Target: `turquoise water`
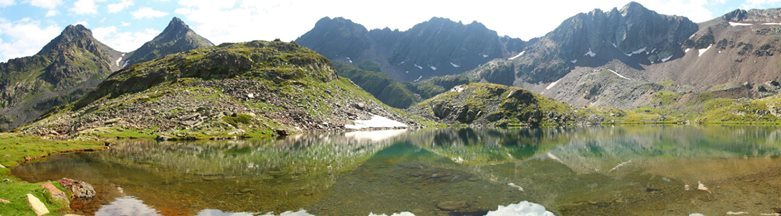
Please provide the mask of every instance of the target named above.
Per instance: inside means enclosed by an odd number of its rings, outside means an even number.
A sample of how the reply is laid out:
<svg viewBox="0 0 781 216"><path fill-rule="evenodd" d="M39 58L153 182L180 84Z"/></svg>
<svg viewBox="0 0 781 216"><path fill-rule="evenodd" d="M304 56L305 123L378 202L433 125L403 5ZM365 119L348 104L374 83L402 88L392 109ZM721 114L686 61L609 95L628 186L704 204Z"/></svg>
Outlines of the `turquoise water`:
<svg viewBox="0 0 781 216"><path fill-rule="evenodd" d="M75 213L106 215L131 212L170 215L217 215L228 212L274 213L303 210L313 215L366 215L373 213L411 212L417 215L482 215L503 205L527 201L538 203L557 215L688 215L692 213L715 215L746 213L751 215L770 214L781 210L781 129L762 127L604 127L565 129L452 129L405 132L399 131L300 136L273 141L224 141L178 142L127 141L116 143L108 151L59 155L15 168L12 173L28 181L40 181L67 177L87 181L95 186L98 193L97 199L73 202Z"/></svg>

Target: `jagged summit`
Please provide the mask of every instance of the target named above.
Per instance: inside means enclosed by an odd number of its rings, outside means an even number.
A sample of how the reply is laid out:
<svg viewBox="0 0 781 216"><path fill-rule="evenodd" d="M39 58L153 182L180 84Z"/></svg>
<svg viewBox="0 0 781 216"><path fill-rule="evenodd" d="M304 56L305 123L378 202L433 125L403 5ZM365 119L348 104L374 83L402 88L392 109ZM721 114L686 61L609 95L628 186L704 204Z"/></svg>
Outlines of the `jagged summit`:
<svg viewBox="0 0 781 216"><path fill-rule="evenodd" d="M737 9L733 11L727 13L721 17L724 21L731 22L761 23L776 23L781 22L781 8L775 8L773 9L753 9L749 10Z"/></svg>
<svg viewBox="0 0 781 216"><path fill-rule="evenodd" d="M91 30L80 24L67 26L61 33L60 35L55 38L42 48L37 55L51 55L55 53L59 53L69 49L69 47L75 47L85 49L97 54L103 54L111 56L117 55L119 52L114 50L98 41L94 38Z"/></svg>
<svg viewBox="0 0 781 216"><path fill-rule="evenodd" d="M405 31L393 30L388 28L368 30L363 26L352 21L341 17L332 18L326 17L319 20L312 30L298 38L296 42L317 51L332 60L344 62L351 64L369 66L369 69L386 73L393 79L405 81L417 80L439 75L457 74L473 68L492 59L506 57L519 52L520 48L524 46L524 42L519 39L498 36L496 32L487 28L483 24L476 22L467 24L440 17L434 17L424 22L420 23Z"/></svg>
<svg viewBox="0 0 781 216"><path fill-rule="evenodd" d="M12 59L5 63L0 63L0 92L4 92L0 97L0 130L11 129L35 119L52 108L69 102L81 96L118 68L115 62L121 55L121 53L105 45L93 37L92 32L82 25L69 25L58 36L53 39L36 54L32 56Z"/></svg>
<svg viewBox="0 0 781 216"><path fill-rule="evenodd" d="M214 44L207 39L194 32L185 22L175 16L163 31L152 40L142 45L139 49L128 54L126 59L123 61L125 66L162 57L171 54L199 48L214 46Z"/></svg>
<svg viewBox="0 0 781 216"><path fill-rule="evenodd" d="M621 13L626 15L627 14L637 12L642 12L651 11L641 4L633 1L628 3L619 10Z"/></svg>

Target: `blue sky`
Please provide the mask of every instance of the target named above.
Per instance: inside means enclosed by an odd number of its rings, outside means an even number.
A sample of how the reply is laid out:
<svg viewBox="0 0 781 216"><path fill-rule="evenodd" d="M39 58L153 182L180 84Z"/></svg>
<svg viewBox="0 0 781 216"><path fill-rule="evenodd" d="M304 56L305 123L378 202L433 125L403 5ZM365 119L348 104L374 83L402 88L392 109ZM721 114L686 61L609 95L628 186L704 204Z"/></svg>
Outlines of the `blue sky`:
<svg viewBox="0 0 781 216"><path fill-rule="evenodd" d="M553 29L563 20L579 12L587 12L596 8L607 10L625 5L629 0L546 0L542 1L468 0L434 0L430 1L410 0L380 1L348 0L145 0L0 0L0 63L12 58L33 55L68 25L78 23L87 26L99 40L120 51L129 52L151 39L163 29L173 16L180 17L197 32L216 43L246 41L259 39L270 40L278 38L290 41L311 29L316 21L325 16L342 16L371 28L389 27L403 30L435 16L444 17L463 22L479 21L500 34L527 39L540 36ZM637 0L642 4L651 9L664 14L684 15L697 22L705 21L737 8L770 8L781 7L781 0Z"/></svg>

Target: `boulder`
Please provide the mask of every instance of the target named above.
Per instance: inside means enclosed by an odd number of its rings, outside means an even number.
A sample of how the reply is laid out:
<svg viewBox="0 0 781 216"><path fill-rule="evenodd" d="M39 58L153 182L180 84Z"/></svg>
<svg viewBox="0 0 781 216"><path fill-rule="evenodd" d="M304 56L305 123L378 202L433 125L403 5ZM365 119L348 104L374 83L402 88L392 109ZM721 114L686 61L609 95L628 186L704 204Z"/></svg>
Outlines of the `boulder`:
<svg viewBox="0 0 781 216"><path fill-rule="evenodd" d="M66 193L62 191L51 183L52 182L47 182L42 184L42 187L49 193L52 198L59 202L63 202L64 203L69 204L69 200Z"/></svg>
<svg viewBox="0 0 781 216"><path fill-rule="evenodd" d="M67 178L63 178L57 181L65 187L70 189L73 193L73 197L76 198L81 198L88 199L93 198L96 194L96 193L93 187L89 184L85 182Z"/></svg>
<svg viewBox="0 0 781 216"><path fill-rule="evenodd" d="M0 203L5 204L9 204L12 203L8 200L0 198Z"/></svg>
<svg viewBox="0 0 781 216"><path fill-rule="evenodd" d="M43 202L32 194L27 194L27 198L28 202L35 214L39 216L44 215L50 213L49 211Z"/></svg>

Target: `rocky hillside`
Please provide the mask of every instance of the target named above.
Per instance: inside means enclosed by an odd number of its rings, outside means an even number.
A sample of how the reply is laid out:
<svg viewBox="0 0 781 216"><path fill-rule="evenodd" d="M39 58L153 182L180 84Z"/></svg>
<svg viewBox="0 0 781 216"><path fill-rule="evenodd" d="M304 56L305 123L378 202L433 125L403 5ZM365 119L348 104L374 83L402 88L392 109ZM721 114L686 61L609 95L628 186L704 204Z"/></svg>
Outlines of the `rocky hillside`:
<svg viewBox="0 0 781 216"><path fill-rule="evenodd" d="M94 91L77 102L65 107L22 129L24 133L51 136L95 135L100 136L160 136L166 138L187 139L268 136L274 133L281 135L298 132L318 130L359 129L383 127L413 127L419 124L407 120L400 111L391 110L345 78L338 78L327 59L310 50L295 44L280 42L253 41L245 43L227 44L170 55L156 60L130 66L110 76Z"/></svg>
<svg viewBox="0 0 781 216"><path fill-rule="evenodd" d="M214 46L214 44L205 38L197 34L186 24L180 19L176 17L174 17L163 31L152 40L144 44L138 49L127 54L123 61L123 65L130 65L159 58L170 54L187 51L199 48Z"/></svg>
<svg viewBox="0 0 781 216"><path fill-rule="evenodd" d="M646 69L649 80L659 82L666 79L672 80L682 85L689 85L699 91L710 90L722 90L730 86L734 86L742 88L744 84L750 85L754 90L753 96L767 95L762 86L781 80L781 43L779 39L781 35L781 9L769 9L765 10L736 10L715 19L700 24L700 30L691 36L684 45L686 55L678 60L651 66Z"/></svg>
<svg viewBox="0 0 781 216"><path fill-rule="evenodd" d="M0 131L12 129L20 125L34 120L53 107L78 99L89 91L101 81L119 67L118 61L121 57L121 53L110 48L94 38L91 31L81 25L70 25L58 36L46 45L43 49L33 56L13 59L0 64Z"/></svg>
<svg viewBox="0 0 781 216"><path fill-rule="evenodd" d="M492 125L504 127L524 127L557 126L573 124L575 120L575 113L569 106L519 88L487 83L474 83L455 87L449 91L422 102L410 108L410 112L438 121L454 124L481 125Z"/></svg>
<svg viewBox="0 0 781 216"><path fill-rule="evenodd" d="M461 73L496 58L506 58L518 53L525 43L519 39L498 36L496 32L489 29L480 23L474 22L466 25L442 18L433 18L428 21L418 24L406 31L392 30L387 28L370 30L347 19L326 17L318 21L314 28L296 40L296 42L321 53L333 61L340 61L357 65L371 65L395 80L404 81L412 81L435 76Z"/></svg>
<svg viewBox="0 0 781 216"><path fill-rule="evenodd" d="M612 61L618 61L633 68L641 68L645 65L654 64L673 60L682 56L684 52L682 46L689 36L698 30L698 25L683 17L662 15L647 9L638 3L632 2L620 9L615 8L609 11L602 11L597 9L588 13L578 14L564 21L559 27L533 43L523 50L523 54L516 58L494 61L474 71L475 75L490 82L506 84L543 83L549 83L558 80L566 75L576 67L595 67L602 66Z"/></svg>

